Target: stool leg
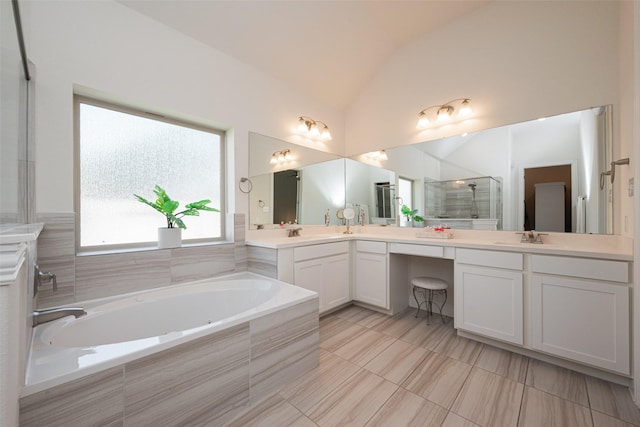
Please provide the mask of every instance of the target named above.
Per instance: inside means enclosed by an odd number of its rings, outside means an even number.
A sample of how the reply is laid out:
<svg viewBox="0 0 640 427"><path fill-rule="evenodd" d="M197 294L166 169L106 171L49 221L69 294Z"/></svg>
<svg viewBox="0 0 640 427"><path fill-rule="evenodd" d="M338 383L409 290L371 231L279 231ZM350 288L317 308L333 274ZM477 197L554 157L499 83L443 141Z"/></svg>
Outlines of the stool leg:
<svg viewBox="0 0 640 427"><path fill-rule="evenodd" d="M440 306L440 313L443 324L445 323L445 320L442 314L442 309L445 304L447 300L447 290L445 289L441 291L444 293L444 300Z"/></svg>
<svg viewBox="0 0 640 427"><path fill-rule="evenodd" d="M420 308L421 304L418 299L416 293L416 288L414 285L413 290L413 295L416 301L417 307L417 311L415 316L416 318L419 317Z"/></svg>

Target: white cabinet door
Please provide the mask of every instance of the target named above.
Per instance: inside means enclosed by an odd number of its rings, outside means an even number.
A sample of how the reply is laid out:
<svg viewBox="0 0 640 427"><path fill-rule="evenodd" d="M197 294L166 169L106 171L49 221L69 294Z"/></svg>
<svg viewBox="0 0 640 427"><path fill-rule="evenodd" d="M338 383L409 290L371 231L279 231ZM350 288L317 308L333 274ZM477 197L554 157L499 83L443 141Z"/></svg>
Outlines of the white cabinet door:
<svg viewBox="0 0 640 427"><path fill-rule="evenodd" d="M514 344L523 345L523 276L521 271L509 270L462 264L455 264L455 314L454 321L457 328Z"/></svg>
<svg viewBox="0 0 640 427"><path fill-rule="evenodd" d="M383 308L390 309L387 279L387 256L382 254L358 252L356 256L356 273L355 300Z"/></svg>
<svg viewBox="0 0 640 427"><path fill-rule="evenodd" d="M324 263L323 267L324 271L324 281L322 291L324 295L325 305L325 310L334 308L351 300L349 282L349 269L348 256L345 254L324 258Z"/></svg>
<svg viewBox="0 0 640 427"><path fill-rule="evenodd" d="M349 290L349 271L348 254L342 254L333 256L314 259L295 263L294 270L294 284L319 293L319 311L322 312L351 301Z"/></svg>
<svg viewBox="0 0 640 427"><path fill-rule="evenodd" d="M324 266L323 259L316 259L307 261L297 262L294 265L294 284L304 288L318 293L319 297L319 309L321 312L326 305L326 297L322 291L324 279L323 276Z"/></svg>
<svg viewBox="0 0 640 427"><path fill-rule="evenodd" d="M531 279L531 321L532 345L534 349L586 363L626 375L630 374L629 325L629 287L623 285L576 279L534 274Z"/></svg>

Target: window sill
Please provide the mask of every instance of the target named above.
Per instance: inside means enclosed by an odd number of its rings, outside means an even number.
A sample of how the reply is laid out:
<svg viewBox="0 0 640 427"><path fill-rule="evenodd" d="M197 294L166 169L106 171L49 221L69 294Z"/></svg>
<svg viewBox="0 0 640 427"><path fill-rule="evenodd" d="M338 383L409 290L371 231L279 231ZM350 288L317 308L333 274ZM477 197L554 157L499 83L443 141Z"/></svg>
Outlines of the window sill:
<svg viewBox="0 0 640 427"><path fill-rule="evenodd" d="M180 247L174 248L161 249L156 246L138 247L116 248L100 250L89 250L76 252L76 256L81 257L88 256L105 255L129 253L145 252L150 251L158 251L175 250L192 248L197 247L210 246L225 245L232 244L235 242L226 240L224 241L183 243Z"/></svg>

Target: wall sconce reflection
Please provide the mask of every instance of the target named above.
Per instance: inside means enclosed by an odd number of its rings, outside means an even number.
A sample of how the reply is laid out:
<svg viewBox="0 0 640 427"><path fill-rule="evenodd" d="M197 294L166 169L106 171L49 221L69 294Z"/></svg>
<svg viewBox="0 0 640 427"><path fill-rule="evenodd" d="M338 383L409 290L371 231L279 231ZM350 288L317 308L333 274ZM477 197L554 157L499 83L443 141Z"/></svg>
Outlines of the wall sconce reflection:
<svg viewBox="0 0 640 427"><path fill-rule="evenodd" d="M292 160L293 160L291 153L292 152L288 149L280 151L277 151L273 153L270 161L271 164L276 164L286 162Z"/></svg>
<svg viewBox="0 0 640 427"><path fill-rule="evenodd" d="M374 160L380 160L378 161L388 160L388 158L385 150L379 150L381 151L376 151L367 153L365 156Z"/></svg>

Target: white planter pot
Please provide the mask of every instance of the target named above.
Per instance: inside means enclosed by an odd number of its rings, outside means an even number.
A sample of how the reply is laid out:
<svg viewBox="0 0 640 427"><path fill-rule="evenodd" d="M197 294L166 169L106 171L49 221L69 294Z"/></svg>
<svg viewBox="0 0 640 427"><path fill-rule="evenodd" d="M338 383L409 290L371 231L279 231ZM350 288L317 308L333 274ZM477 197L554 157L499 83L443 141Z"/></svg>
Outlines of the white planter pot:
<svg viewBox="0 0 640 427"><path fill-rule="evenodd" d="M181 233L181 229L177 227L171 228L161 227L163 228L158 228L158 248L162 249L171 248L176 248L181 246L181 240L182 242Z"/></svg>

